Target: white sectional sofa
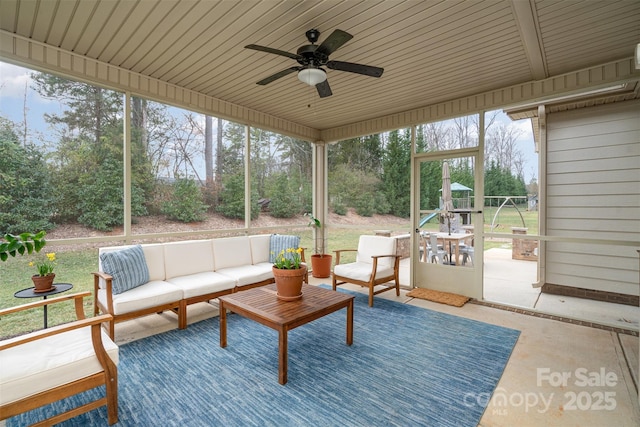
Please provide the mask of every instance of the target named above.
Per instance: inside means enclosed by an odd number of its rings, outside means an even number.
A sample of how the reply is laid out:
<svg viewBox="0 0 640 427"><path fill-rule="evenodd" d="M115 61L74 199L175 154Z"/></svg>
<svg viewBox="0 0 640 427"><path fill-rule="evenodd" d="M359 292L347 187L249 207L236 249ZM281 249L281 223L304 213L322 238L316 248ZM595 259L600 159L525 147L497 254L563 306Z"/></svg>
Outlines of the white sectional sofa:
<svg viewBox="0 0 640 427"><path fill-rule="evenodd" d="M104 313L111 314L113 318L109 325L109 336L114 339L114 323L170 309L178 314L178 327L183 330L187 324L187 305L210 300L226 294L274 282L272 270L271 253L283 246L299 246L299 238L295 236L255 235L215 239L110 247L101 248L99 252L99 271L94 274L94 314Z"/></svg>

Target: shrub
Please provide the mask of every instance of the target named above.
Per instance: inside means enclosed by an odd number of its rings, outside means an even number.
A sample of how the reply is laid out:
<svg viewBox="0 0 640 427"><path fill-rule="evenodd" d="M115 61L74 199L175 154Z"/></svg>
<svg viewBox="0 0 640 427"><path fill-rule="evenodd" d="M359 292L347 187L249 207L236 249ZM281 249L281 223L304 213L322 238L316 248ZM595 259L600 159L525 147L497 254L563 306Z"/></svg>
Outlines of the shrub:
<svg viewBox="0 0 640 427"><path fill-rule="evenodd" d="M301 211L297 192L290 188L290 181L285 173L280 173L275 178L274 183L270 192L270 197L271 201L269 205L269 209L272 216L278 218L291 218L300 213Z"/></svg>
<svg viewBox="0 0 640 427"><path fill-rule="evenodd" d="M357 197L355 201L355 205L356 213L361 216L367 217L371 217L375 211L375 203L374 196L370 193L362 193Z"/></svg>
<svg viewBox="0 0 640 427"><path fill-rule="evenodd" d="M203 195L198 185L193 179L177 179L172 186L172 193L169 201L165 202L162 208L162 212L170 219L187 223L201 221L205 219L208 206L203 203Z"/></svg>
<svg viewBox="0 0 640 427"><path fill-rule="evenodd" d="M228 218L245 219L244 210L244 175L240 174L227 176L223 181L223 188L220 194L220 202L216 209L221 214ZM251 219L258 219L260 210L258 203L259 198L257 192L253 189L251 196Z"/></svg>
<svg viewBox="0 0 640 427"><path fill-rule="evenodd" d="M82 175L76 192L80 214L77 222L101 231L110 231L113 226L122 225L124 221L124 204L122 163L113 159L106 159L101 167L91 173ZM142 216L147 214L146 208L144 204L145 197L143 192L140 188L133 186L131 195L132 216Z"/></svg>
<svg viewBox="0 0 640 427"><path fill-rule="evenodd" d="M333 211L337 214L343 216L347 214L348 210L347 206L341 201L343 200L338 200L333 203Z"/></svg>
<svg viewBox="0 0 640 427"><path fill-rule="evenodd" d="M376 191L374 195L375 199L375 212L379 214L384 215L389 213L391 209L391 205L390 205L384 192L380 191Z"/></svg>

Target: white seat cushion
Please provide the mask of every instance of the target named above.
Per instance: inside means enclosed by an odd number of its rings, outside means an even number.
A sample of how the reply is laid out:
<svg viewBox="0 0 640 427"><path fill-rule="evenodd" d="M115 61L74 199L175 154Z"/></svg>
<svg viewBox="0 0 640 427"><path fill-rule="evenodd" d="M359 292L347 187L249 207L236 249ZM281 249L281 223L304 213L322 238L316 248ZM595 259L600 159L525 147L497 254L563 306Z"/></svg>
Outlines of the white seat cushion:
<svg viewBox="0 0 640 427"><path fill-rule="evenodd" d="M334 275L344 277L351 279L367 282L371 279L372 263L358 262L342 264L334 266ZM393 267L380 266L379 263L376 272L376 278L380 278L393 276L394 272Z"/></svg>
<svg viewBox="0 0 640 427"><path fill-rule="evenodd" d="M176 277L166 280L171 284L181 289L183 293L183 298L188 298L233 289L235 286L235 280L228 276L214 272L203 272L186 276Z"/></svg>
<svg viewBox="0 0 640 427"><path fill-rule="evenodd" d="M91 327L84 327L16 346L0 352L0 404L4 405L58 386L72 382L101 371L102 368L94 352L91 336ZM118 346L102 330L102 337L103 345L113 362L117 364L119 360Z"/></svg>
<svg viewBox="0 0 640 427"><path fill-rule="evenodd" d="M176 302L183 299L183 290L170 283L163 281L153 281L117 295L113 295L113 304L114 314L118 315L165 304ZM106 290L100 289L98 292L98 299L103 306L107 307Z"/></svg>
<svg viewBox="0 0 640 427"><path fill-rule="evenodd" d="M243 286L266 280L273 279L272 264L263 263L256 265L246 265L238 267L231 267L217 270L218 273L223 274L233 279L237 286Z"/></svg>

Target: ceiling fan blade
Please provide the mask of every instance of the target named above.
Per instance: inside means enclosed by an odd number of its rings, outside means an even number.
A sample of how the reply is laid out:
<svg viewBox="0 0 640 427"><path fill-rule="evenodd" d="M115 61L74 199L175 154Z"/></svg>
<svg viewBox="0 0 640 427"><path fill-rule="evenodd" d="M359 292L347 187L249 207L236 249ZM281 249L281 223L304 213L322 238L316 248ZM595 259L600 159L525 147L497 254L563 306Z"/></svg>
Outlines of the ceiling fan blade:
<svg viewBox="0 0 640 427"><path fill-rule="evenodd" d="M286 69L272 75L268 77L257 82L258 85L265 85L285 76L294 72L299 71L300 67L292 67L287 69Z"/></svg>
<svg viewBox="0 0 640 427"><path fill-rule="evenodd" d="M359 64L347 62L339 61L328 61L326 64L327 67L334 70L350 72L374 77L380 77L383 73L384 69L383 68Z"/></svg>
<svg viewBox="0 0 640 427"><path fill-rule="evenodd" d="M316 87L320 98L323 98L328 97L332 95L332 92L328 82L328 80L326 80L322 82L317 84Z"/></svg>
<svg viewBox="0 0 640 427"><path fill-rule="evenodd" d="M284 51L268 47L252 44L245 46L245 48L260 51L288 57L296 60L303 58L299 55Z"/></svg>
<svg viewBox="0 0 640 427"><path fill-rule="evenodd" d="M335 51L351 39L354 37L347 32L337 29L336 29L326 38L316 50L318 52L328 56Z"/></svg>

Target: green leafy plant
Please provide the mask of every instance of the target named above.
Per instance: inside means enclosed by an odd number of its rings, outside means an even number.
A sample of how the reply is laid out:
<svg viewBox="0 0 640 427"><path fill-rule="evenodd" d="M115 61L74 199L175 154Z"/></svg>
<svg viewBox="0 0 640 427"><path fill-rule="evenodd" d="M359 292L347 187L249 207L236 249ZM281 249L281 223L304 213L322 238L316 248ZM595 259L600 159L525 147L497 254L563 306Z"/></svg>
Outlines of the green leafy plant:
<svg viewBox="0 0 640 427"><path fill-rule="evenodd" d="M291 270L300 268L302 260L301 259L302 248L288 248L280 251L276 258L274 262L274 267L280 269L287 269Z"/></svg>
<svg viewBox="0 0 640 427"><path fill-rule="evenodd" d="M321 231L319 233L319 238L316 239L316 245L314 249L314 252L322 257L326 256L323 251L324 244ZM305 213L304 216L308 216L310 219L308 226L320 230L322 227L321 221L313 216L311 213Z"/></svg>
<svg viewBox="0 0 640 427"><path fill-rule="evenodd" d="M167 215L170 219L187 223L201 221L205 219L208 206L204 204L201 190L195 180L189 179L177 179L173 185L173 193L170 200L165 203L162 208L162 212Z"/></svg>
<svg viewBox="0 0 640 427"><path fill-rule="evenodd" d="M32 254L34 251L39 252L46 244L45 237L46 233L44 230L35 234L27 232L18 235L6 234L2 237L4 241L0 242L0 261L6 261L9 256L16 257L16 255Z"/></svg>
<svg viewBox="0 0 640 427"><path fill-rule="evenodd" d="M46 253L44 260L39 262L35 261L31 261L28 266L35 266L38 272L38 276L45 276L49 274L53 273L55 267L56 255L53 251L50 253Z"/></svg>

